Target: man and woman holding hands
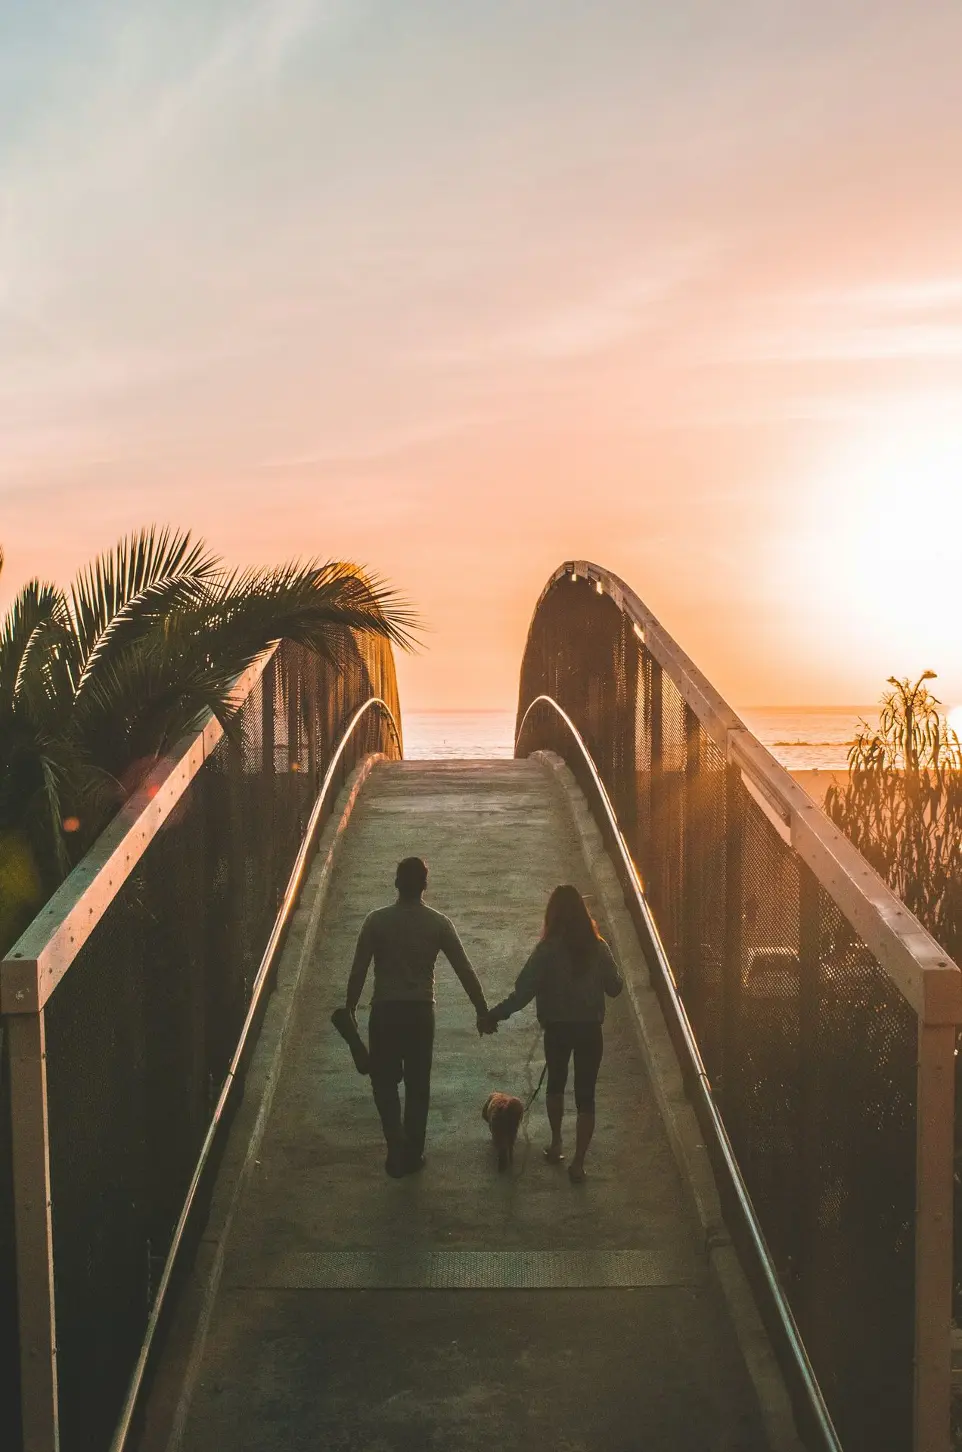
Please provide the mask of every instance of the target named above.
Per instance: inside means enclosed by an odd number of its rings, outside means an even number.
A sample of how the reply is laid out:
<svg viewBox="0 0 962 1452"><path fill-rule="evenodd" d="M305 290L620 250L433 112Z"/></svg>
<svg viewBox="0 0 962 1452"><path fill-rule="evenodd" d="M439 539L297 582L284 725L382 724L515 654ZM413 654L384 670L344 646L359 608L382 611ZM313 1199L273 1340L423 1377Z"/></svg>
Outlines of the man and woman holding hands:
<svg viewBox="0 0 962 1452"><path fill-rule="evenodd" d="M584 1182L584 1162L595 1125L595 1087L602 1058L605 999L619 994L624 984L608 946L599 934L579 891L569 884L556 887L549 897L541 937L523 966L511 993L491 1008L452 921L423 902L428 872L421 858L409 857L398 864L395 880L397 901L369 914L362 925L347 986L346 1009L353 1019L372 960L375 971L369 1023L369 1066L373 1092L387 1147L386 1172L396 1179L423 1168L435 1022L435 963L440 952L448 959L476 1011L479 1034L495 1033L500 1023L535 999L538 1019L543 1029L547 1079L545 1102L551 1137L543 1155L552 1164L564 1159L562 1132L565 1088L572 1057L577 1115L575 1149L568 1171L573 1184ZM398 1088L404 1082L403 1112Z"/></svg>

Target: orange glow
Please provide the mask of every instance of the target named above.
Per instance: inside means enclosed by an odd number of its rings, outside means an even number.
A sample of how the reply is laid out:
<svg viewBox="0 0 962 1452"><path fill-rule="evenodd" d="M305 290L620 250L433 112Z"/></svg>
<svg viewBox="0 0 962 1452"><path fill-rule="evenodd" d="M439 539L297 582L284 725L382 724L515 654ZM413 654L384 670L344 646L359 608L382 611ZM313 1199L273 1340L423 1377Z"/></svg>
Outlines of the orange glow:
<svg viewBox="0 0 962 1452"><path fill-rule="evenodd" d="M70 35L25 5L15 48L16 143L4 163L4 225L0 229L0 540L5 552L0 609L34 576L63 582L124 533L155 521L192 528L232 565L274 565L297 556L357 560L385 577L419 608L428 627L423 652L399 660L402 711L510 707L532 608L561 562L592 560L622 576L732 705L872 702L888 676L935 668L947 700L962 701L962 651L951 549L957 549L962 409L962 128L958 124L962 6L764 5L764 24L703 3L683 25L670 5L337 5L274 0L205 9L205 23L172 28L162 6L126 6L119 36L101 5L70 6ZM902 553L913 556L904 591L890 587ZM151 177L149 207L134 204L143 177Z"/></svg>
<svg viewBox="0 0 962 1452"><path fill-rule="evenodd" d="M80 829L81 823L79 818L75 816L69 816L63 820L63 830L67 833L75 833Z"/></svg>

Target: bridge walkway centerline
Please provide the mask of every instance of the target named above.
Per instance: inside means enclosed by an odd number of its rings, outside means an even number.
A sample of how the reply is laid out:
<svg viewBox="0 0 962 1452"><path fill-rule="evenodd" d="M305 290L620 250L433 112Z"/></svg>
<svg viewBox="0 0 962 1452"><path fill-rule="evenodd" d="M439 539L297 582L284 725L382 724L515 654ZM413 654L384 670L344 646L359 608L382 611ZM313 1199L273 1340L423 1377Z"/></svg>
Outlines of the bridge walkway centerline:
<svg viewBox="0 0 962 1452"><path fill-rule="evenodd" d="M338 1452L414 1452L426 1448L513 1452L760 1451L767 1446L752 1390L724 1305L708 1274L703 1236L676 1167L641 1056L627 993L608 1006L596 1134L582 1188L541 1158L547 1128L540 1098L517 1145L513 1173L499 1176L479 1109L491 1089L529 1093L543 1063L533 1006L479 1041L470 1004L444 958L438 964L438 1011L426 1169L397 1182L385 1176L383 1141L369 1088L329 1024L330 1011L342 1001L356 935L367 910L390 900L394 864L414 852L430 864L427 900L453 918L492 1003L507 991L537 935L547 894L559 881L574 881L592 902L591 880L571 814L541 767L532 761L387 763L375 769L360 795L337 858L317 937L303 978L266 1127L237 1210L180 1445L182 1452L325 1448ZM569 1083L565 1139L573 1140L573 1102ZM358 1016L363 1030L372 987L369 978Z"/></svg>

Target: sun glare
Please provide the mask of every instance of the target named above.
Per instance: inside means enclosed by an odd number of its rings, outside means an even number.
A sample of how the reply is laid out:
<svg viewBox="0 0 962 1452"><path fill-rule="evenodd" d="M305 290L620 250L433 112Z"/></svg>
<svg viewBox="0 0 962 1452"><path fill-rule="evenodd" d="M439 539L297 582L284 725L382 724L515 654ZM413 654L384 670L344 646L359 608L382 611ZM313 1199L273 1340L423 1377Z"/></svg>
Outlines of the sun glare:
<svg viewBox="0 0 962 1452"><path fill-rule="evenodd" d="M962 705L958 705L949 711L947 718L949 727L953 730L958 738L962 741Z"/></svg>
<svg viewBox="0 0 962 1452"><path fill-rule="evenodd" d="M847 447L835 441L816 477L808 480L800 492L805 507L790 548L798 586L829 633L823 637L834 653L868 655L888 673L917 675L922 669L934 669L954 696L958 692L960 653L958 614L958 543L962 533L962 417L935 400L930 404L880 411L874 426L851 436Z"/></svg>

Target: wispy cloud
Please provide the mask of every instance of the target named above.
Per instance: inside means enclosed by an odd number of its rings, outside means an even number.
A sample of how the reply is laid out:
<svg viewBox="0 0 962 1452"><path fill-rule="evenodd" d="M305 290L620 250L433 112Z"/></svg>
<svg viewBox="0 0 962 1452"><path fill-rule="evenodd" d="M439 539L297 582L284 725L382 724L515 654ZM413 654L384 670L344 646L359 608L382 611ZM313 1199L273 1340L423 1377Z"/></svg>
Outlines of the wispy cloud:
<svg viewBox="0 0 962 1452"><path fill-rule="evenodd" d="M369 429L364 437L347 440L296 455L266 458L254 467L267 472L288 473L349 468L363 469L388 463L448 441L469 430L481 427L490 427L492 420L489 414L476 413L397 429Z"/></svg>
<svg viewBox="0 0 962 1452"><path fill-rule="evenodd" d="M962 325L907 324L898 328L879 324L858 329L841 330L800 324L794 327L761 331L755 337L738 339L730 344L721 344L718 356L745 363L858 362L897 362L917 360L945 360L962 359Z"/></svg>
<svg viewBox="0 0 962 1452"><path fill-rule="evenodd" d="M573 296L540 304L534 301L527 308L528 315L482 330L468 331L451 342L414 348L417 357L440 363L455 363L489 367L495 362L545 363L587 359L645 331L665 313L666 305L705 268L708 248L683 248L665 257L650 257L642 269L631 267L593 284L582 282L577 290L569 283ZM552 287L547 278L545 292Z"/></svg>
<svg viewBox="0 0 962 1452"><path fill-rule="evenodd" d="M943 276L925 277L894 277L888 280L856 285L835 289L822 289L811 294L811 301L818 305L850 308L877 313L923 313L942 310L962 304L962 275L952 274Z"/></svg>
<svg viewBox="0 0 962 1452"><path fill-rule="evenodd" d="M740 298L739 315L730 318L730 327L716 329L711 351L714 357L745 363L865 362L872 363L953 360L962 357L962 276L913 277L897 276L868 283L833 287L816 286Z"/></svg>

